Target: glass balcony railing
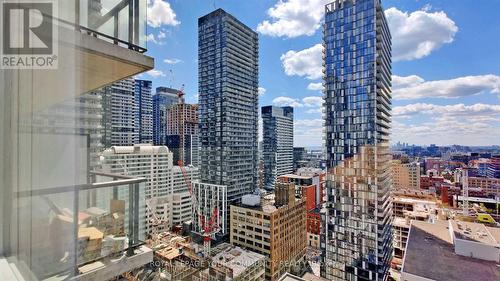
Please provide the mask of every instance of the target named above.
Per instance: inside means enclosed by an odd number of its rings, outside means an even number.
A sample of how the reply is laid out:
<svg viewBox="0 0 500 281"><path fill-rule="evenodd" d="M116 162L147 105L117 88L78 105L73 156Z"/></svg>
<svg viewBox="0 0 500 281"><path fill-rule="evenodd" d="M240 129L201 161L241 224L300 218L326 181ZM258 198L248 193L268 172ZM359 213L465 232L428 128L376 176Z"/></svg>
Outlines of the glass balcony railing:
<svg viewBox="0 0 500 281"><path fill-rule="evenodd" d="M17 211L20 217L30 218L29 222L21 225L26 231L19 230L17 254L8 258L10 264L15 266L17 271L27 270L22 276L35 276L37 280L62 280L87 273L98 268L111 260L134 256L137 250L143 243L145 232L145 217L140 215L145 209L144 188L146 178L134 178L102 173L91 173L92 183L85 185L39 189L25 192L17 192L16 199Z"/></svg>
<svg viewBox="0 0 500 281"><path fill-rule="evenodd" d="M146 51L146 38L147 0L59 0L58 5L59 12L58 21L63 25L67 25L77 30L118 45L126 47L142 53Z"/></svg>

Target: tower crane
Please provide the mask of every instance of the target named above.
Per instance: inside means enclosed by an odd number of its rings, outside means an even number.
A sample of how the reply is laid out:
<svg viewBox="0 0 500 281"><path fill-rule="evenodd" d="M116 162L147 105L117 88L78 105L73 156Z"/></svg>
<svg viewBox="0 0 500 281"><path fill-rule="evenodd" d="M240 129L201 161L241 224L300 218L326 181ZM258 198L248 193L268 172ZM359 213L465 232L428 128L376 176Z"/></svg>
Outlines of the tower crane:
<svg viewBox="0 0 500 281"><path fill-rule="evenodd" d="M220 227L217 224L219 216L219 212L216 204L212 204L214 207L210 213L203 214L200 212L198 202L192 188L192 185L183 165L183 161L179 159L178 163L192 198L192 202L193 210L198 210L198 215L197 220L200 227L202 238L203 236L204 250L204 254L206 258L210 255L211 247L211 240L214 235L220 231Z"/></svg>
<svg viewBox="0 0 500 281"><path fill-rule="evenodd" d="M184 90L185 86L186 85L182 84L181 88L178 90L177 95L179 99L179 104L183 104L184 102L184 94L185 96Z"/></svg>

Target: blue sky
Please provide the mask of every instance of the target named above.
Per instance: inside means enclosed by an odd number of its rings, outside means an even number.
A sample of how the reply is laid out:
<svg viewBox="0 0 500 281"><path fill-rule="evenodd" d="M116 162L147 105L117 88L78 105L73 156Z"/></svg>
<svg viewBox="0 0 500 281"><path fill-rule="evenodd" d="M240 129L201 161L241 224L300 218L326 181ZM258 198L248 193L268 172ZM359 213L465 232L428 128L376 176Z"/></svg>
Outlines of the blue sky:
<svg viewBox="0 0 500 281"><path fill-rule="evenodd" d="M500 1L492 0L382 0L393 38L393 121L392 140L420 144L500 145L500 19L496 16L500 8ZM321 98L321 26L325 0L149 0L148 19L148 55L153 56L156 62L155 70L140 76L152 80L154 87L161 86L179 87L184 84L188 102L197 103L197 19L216 8L222 8L259 33L260 53L259 85L263 88L260 97L260 105L293 105L295 109L295 146L321 146L322 120L320 108Z"/></svg>

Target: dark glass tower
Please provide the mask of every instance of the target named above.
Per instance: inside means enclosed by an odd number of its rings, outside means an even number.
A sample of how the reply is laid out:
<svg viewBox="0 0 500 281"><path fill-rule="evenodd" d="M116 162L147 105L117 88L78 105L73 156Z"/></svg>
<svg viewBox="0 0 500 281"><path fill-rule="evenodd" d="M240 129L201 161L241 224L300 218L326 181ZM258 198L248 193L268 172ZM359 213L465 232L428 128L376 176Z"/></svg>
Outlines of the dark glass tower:
<svg viewBox="0 0 500 281"><path fill-rule="evenodd" d="M152 82L147 80L135 80L135 101L138 106L138 110L135 114L136 118L135 122L136 130L139 135L139 143L153 143L153 115L152 90Z"/></svg>
<svg viewBox="0 0 500 281"><path fill-rule="evenodd" d="M392 236L391 221L392 207L389 195L392 178L389 165L390 156L388 143L391 117L391 37L380 0L337 0L325 6L324 52L325 115L327 163L327 196L326 209L322 216L322 227L321 244L325 260L321 275L331 280L384 280L387 274L392 253Z"/></svg>
<svg viewBox="0 0 500 281"><path fill-rule="evenodd" d="M293 107L286 107L264 106L261 110L263 125L263 152L264 174L264 188L270 190L274 189L277 177L283 175L293 173Z"/></svg>
<svg viewBox="0 0 500 281"><path fill-rule="evenodd" d="M223 10L218 9L198 19L199 106L200 122L199 128L201 149L200 154L200 172L201 182L227 186L227 195L228 201L240 200L242 195L252 193L257 185L257 158L258 124L258 39L257 33Z"/></svg>

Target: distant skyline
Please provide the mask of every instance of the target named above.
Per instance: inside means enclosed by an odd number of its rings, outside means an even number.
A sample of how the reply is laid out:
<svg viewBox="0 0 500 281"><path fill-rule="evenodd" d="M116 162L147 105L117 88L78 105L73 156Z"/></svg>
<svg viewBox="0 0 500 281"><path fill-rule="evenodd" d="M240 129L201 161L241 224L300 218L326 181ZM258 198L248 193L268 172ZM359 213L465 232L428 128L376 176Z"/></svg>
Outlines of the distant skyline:
<svg viewBox="0 0 500 281"><path fill-rule="evenodd" d="M497 49L500 44L500 21L495 13L500 9L500 1L403 0L382 0L393 38L393 125L391 143L404 142L420 145L449 145L453 144L479 146L500 144L500 56ZM321 112L322 94L322 62L321 58L322 26L324 4L331 0L257 0L239 1L221 0L215 1L193 0L148 0L148 55L153 56L156 62L155 70L142 74L139 78L153 80L153 88L160 86L180 87L184 83L187 102L196 103L198 88L197 19L217 8L222 8L259 33L260 55L260 105L294 106L295 115L295 146L321 146L323 133Z"/></svg>

